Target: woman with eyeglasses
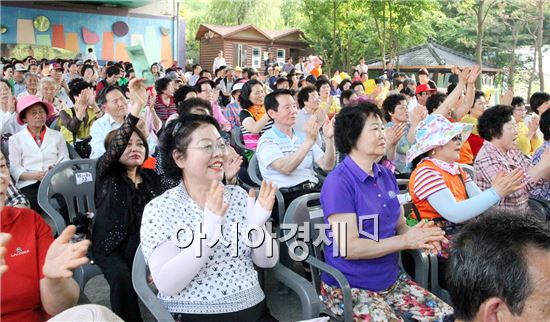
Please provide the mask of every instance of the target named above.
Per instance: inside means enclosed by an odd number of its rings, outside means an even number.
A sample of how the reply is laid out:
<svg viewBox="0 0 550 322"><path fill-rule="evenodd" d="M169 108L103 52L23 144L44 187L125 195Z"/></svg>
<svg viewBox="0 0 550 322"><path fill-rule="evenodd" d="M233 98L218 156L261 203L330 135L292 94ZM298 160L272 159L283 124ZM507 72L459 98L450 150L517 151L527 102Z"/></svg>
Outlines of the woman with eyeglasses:
<svg viewBox="0 0 550 322"><path fill-rule="evenodd" d="M131 273L134 256L140 241L139 235L143 210L146 204L161 193L161 187L159 178L153 170L141 168L148 155L148 146L146 137L137 127L141 110L146 103L147 96L143 80L133 79L129 84L131 103L130 114L127 115L119 129L110 132L105 139L105 146L106 152L97 160L95 192L96 213L92 239L92 247L95 260L103 272L110 287L110 297L112 310L125 321L142 321L136 294L132 285Z"/></svg>
<svg viewBox="0 0 550 322"><path fill-rule="evenodd" d="M274 201L276 188L271 184L263 183L256 202L254 191L248 194L239 186L223 185L224 167L228 157L228 146L220 134L220 127L213 117L206 115L187 114L168 125L161 139L161 150L165 175L179 181L179 185L151 201L145 208L141 228L141 245L145 260L150 268L153 280L159 291L158 298L177 321L276 321L267 310L264 293L260 287L254 265L262 267L273 267L278 261L278 249L269 235L265 234L265 241L257 249L247 246L241 233L237 236L232 234L235 224L241 232L252 225L262 227L269 218ZM232 246L227 248L214 242L219 239L216 232L223 233L224 240L231 240ZM261 234L252 234L251 239L257 242ZM206 234L204 239L199 238L199 233ZM268 255L273 249L273 256ZM239 250L234 253L235 246Z"/></svg>
<svg viewBox="0 0 550 322"><path fill-rule="evenodd" d="M421 219L433 221L439 226L446 230L448 238L458 230L458 225L481 214L504 198L522 187L523 172L519 169L508 173L499 173L493 178L492 187L482 192L469 175L458 164L461 146L467 139L472 129L472 125L463 123L452 123L443 116L438 114L431 114L419 124L415 137L416 141L407 154L407 162L412 162L413 170L410 178L409 189L412 200L418 211ZM447 258L446 247L442 251L442 257Z"/></svg>

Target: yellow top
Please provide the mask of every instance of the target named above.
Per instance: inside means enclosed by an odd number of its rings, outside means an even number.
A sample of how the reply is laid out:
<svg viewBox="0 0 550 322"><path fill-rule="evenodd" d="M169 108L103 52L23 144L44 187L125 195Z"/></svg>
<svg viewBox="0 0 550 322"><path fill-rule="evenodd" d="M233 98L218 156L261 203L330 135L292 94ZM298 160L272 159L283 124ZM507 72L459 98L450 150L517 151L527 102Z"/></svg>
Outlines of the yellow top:
<svg viewBox="0 0 550 322"><path fill-rule="evenodd" d="M517 123L518 127L517 129L518 133L518 138L516 144L518 149L525 155L532 156L535 150L541 146L543 142L541 138L539 138L536 134L529 140L529 130L526 124L522 121Z"/></svg>
<svg viewBox="0 0 550 322"><path fill-rule="evenodd" d="M478 132L477 126L478 122L478 119L475 118L468 114L466 114L461 120L462 123L465 123L474 125L472 129L472 134L479 135Z"/></svg>

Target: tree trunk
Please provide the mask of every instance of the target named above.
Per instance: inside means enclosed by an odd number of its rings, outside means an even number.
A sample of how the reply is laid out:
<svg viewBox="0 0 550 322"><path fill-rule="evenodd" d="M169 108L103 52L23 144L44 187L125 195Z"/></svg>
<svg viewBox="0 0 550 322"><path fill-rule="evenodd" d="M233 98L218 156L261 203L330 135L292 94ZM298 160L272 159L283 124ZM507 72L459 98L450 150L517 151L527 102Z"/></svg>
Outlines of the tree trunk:
<svg viewBox="0 0 550 322"><path fill-rule="evenodd" d="M332 65L334 64L336 55L336 44L337 16L337 1L339 0L334 0L332 1L333 7L333 21L332 42L332 52L331 63L328 67L329 71L328 70L329 76L332 72Z"/></svg>
<svg viewBox="0 0 550 322"><path fill-rule="evenodd" d="M514 22L512 25L512 37L513 41L512 45L511 56L510 68L508 78L508 87L513 89L514 85L515 66L516 64L516 52L518 37L518 22Z"/></svg>
<svg viewBox="0 0 550 322"><path fill-rule="evenodd" d="M482 46L484 30L483 21L484 23L483 14L485 6L485 0L479 0L479 6L476 13L477 23L477 29L476 48L475 55L476 63L482 68ZM481 72L476 82L476 88L481 90L482 86L481 78L482 74Z"/></svg>
<svg viewBox="0 0 550 322"><path fill-rule="evenodd" d="M528 90L527 97L529 98L531 95L532 88L532 84L534 80L536 70L537 60L537 52L536 47L537 46L533 47L533 64L532 71L530 74L530 76L528 86Z"/></svg>
<svg viewBox="0 0 550 322"><path fill-rule="evenodd" d="M543 41L544 19L544 0L538 0L539 18L539 24L538 29L536 46L538 54L538 59L539 81L539 88L542 93L545 89L544 82L543 56L542 51Z"/></svg>

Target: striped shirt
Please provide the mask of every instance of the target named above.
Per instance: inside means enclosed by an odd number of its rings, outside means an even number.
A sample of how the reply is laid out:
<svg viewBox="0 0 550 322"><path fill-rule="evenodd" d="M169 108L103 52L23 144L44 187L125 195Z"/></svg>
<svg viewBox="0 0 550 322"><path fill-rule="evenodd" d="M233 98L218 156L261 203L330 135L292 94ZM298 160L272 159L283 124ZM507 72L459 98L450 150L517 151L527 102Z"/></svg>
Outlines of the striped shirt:
<svg viewBox="0 0 550 322"><path fill-rule="evenodd" d="M162 121L164 124L168 118L168 117L177 112L177 111L173 96L170 97L170 101L168 106L163 101L160 94L156 96L154 108L157 115Z"/></svg>
<svg viewBox="0 0 550 322"><path fill-rule="evenodd" d="M419 169L417 172L414 183L414 192L420 200L426 199L431 195L446 188L448 188L443 177L440 172L435 169L431 167L426 166ZM454 169L455 166L435 159L429 159L431 161L442 169L448 172L453 175L457 175L459 169L455 170ZM467 173L464 182L465 184L472 181L471 177Z"/></svg>
<svg viewBox="0 0 550 322"><path fill-rule="evenodd" d="M269 120L260 132L259 134L248 132L246 128L242 125L245 119L250 118L254 118L252 114L246 109L242 109L239 115L241 123L240 129L243 137L244 145L248 148L255 149L260 136L268 130L272 128L273 124L273 120ZM259 120L254 120L257 121Z"/></svg>

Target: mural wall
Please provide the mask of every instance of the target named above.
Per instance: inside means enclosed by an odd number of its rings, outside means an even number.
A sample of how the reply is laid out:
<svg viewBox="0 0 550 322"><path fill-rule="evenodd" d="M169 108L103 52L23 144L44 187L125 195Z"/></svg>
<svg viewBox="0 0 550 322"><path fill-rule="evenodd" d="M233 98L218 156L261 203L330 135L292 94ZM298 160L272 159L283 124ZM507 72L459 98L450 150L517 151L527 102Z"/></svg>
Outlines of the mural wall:
<svg viewBox="0 0 550 322"><path fill-rule="evenodd" d="M171 66L173 59L173 39L172 20L164 17L145 17L105 15L75 12L23 8L2 6L0 23L6 29L4 33L0 34L0 42L2 46L2 55L13 54L27 56L31 49L35 57L40 58L44 55L58 55L45 58L64 57L74 57L78 54L87 52L87 48L93 48L98 60L129 60L126 50L127 46L134 46L141 43L150 62L161 62L166 66ZM47 18L34 19L42 15Z"/></svg>

